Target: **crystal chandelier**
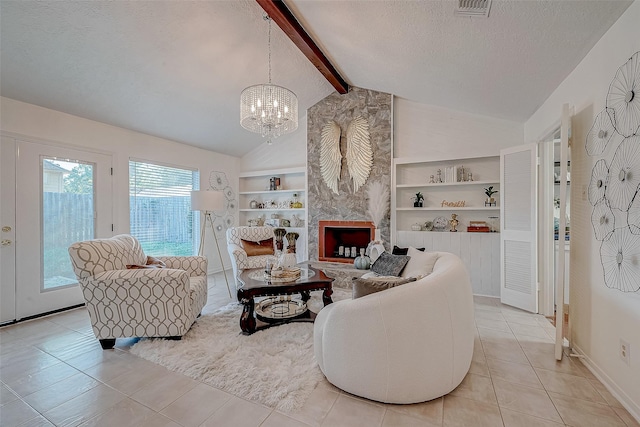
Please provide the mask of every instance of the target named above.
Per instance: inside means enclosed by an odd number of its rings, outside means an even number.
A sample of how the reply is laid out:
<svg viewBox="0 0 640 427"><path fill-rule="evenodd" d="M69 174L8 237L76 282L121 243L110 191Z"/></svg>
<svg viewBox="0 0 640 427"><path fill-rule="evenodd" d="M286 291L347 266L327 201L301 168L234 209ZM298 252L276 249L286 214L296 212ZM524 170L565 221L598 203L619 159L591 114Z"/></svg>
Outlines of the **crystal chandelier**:
<svg viewBox="0 0 640 427"><path fill-rule="evenodd" d="M269 82L265 84L260 84L247 87L241 92L240 123L242 127L252 132L258 133L267 138L267 143L271 144L273 139L296 130L298 126L298 101L296 95L291 91L283 87L271 84L271 18L266 14L264 18L269 22L268 40L269 54L268 58L269 66Z"/></svg>

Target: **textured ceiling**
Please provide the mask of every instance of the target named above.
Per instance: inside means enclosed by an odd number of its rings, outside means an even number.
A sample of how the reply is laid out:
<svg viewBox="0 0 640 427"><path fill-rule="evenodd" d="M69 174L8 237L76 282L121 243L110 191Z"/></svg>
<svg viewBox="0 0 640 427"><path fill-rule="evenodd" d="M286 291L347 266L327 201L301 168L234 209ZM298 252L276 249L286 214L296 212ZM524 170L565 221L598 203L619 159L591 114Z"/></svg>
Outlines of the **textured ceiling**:
<svg viewBox="0 0 640 427"><path fill-rule="evenodd" d="M267 81L266 24L262 18L262 9L252 0L186 2L182 1L0 1L0 91L3 96L114 125L240 157L265 141L258 135L243 130L239 124L239 94L244 87ZM411 100L524 123L632 2L607 0L493 1L489 19L454 17L455 2L448 0L412 1L322 1L288 0L288 5L350 84L391 93ZM334 90L275 25L272 34L273 82L287 87L298 94L301 113Z"/></svg>
<svg viewBox="0 0 640 427"><path fill-rule="evenodd" d="M387 92L411 100L519 122L525 122L581 60L631 3L627 1L575 1L563 0L539 1L493 0L489 19L454 16L455 1L336 1L327 8L327 2L298 0L287 2L302 24L349 82L361 87Z"/></svg>

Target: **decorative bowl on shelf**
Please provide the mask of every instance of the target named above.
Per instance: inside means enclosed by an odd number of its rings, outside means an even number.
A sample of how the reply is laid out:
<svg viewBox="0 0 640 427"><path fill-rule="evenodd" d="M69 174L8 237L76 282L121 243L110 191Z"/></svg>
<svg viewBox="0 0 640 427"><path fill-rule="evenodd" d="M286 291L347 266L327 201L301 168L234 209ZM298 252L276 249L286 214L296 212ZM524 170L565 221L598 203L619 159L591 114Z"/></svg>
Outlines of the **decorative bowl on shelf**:
<svg viewBox="0 0 640 427"><path fill-rule="evenodd" d="M434 219L433 224L433 230L436 231L445 231L447 230L449 226L449 222L445 217L439 216Z"/></svg>

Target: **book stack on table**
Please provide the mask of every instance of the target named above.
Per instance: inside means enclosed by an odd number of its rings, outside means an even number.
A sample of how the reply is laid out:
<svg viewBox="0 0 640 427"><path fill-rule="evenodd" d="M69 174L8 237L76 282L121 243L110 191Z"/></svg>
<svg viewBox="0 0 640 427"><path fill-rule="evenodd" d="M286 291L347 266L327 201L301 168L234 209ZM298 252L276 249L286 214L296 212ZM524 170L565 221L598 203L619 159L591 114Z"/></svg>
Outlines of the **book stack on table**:
<svg viewBox="0 0 640 427"><path fill-rule="evenodd" d="M491 230L490 228L485 221L470 221L468 226L467 229L468 232L490 232Z"/></svg>

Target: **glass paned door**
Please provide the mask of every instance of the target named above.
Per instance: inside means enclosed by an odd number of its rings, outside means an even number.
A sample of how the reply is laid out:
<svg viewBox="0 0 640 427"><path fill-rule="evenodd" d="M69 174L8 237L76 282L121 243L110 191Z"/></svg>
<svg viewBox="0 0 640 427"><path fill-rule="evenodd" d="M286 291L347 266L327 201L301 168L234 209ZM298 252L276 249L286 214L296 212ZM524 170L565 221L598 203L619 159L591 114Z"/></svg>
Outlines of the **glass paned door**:
<svg viewBox="0 0 640 427"><path fill-rule="evenodd" d="M43 283L43 290L47 290L76 284L77 280L69 262L68 247L75 242L95 238L95 205L94 201L95 195L94 174L95 164L78 161L60 160L55 158L43 156L41 160L42 192Z"/></svg>
<svg viewBox="0 0 640 427"><path fill-rule="evenodd" d="M110 155L49 144L17 140L16 185L16 245L16 295L15 300L16 320L84 303L84 299L74 273L68 253L68 248L74 241L112 236L112 184Z"/></svg>

